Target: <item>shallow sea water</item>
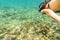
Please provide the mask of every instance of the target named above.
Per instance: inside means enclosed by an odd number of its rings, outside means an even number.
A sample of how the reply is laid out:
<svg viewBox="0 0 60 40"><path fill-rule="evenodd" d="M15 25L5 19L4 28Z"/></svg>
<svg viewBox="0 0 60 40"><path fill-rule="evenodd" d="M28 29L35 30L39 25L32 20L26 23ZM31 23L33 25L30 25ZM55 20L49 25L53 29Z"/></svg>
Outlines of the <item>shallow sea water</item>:
<svg viewBox="0 0 60 40"><path fill-rule="evenodd" d="M60 40L60 35L59 37L60 33L60 23L57 22L53 19L44 14L43 16L39 11L38 13L39 8L38 8L40 3L44 1L42 0L0 0L0 40ZM59 12L58 14L60 15Z"/></svg>

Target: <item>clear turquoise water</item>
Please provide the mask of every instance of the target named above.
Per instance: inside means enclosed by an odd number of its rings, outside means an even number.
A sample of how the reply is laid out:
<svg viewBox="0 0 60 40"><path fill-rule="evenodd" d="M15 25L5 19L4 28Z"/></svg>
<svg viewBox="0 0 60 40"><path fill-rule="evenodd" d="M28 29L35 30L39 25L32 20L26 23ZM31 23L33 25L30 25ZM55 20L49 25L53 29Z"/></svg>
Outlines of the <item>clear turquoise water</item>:
<svg viewBox="0 0 60 40"><path fill-rule="evenodd" d="M54 19L50 20L51 18L50 18L49 17L47 18L47 16L45 15L43 17L40 12L37 11L40 9L38 8L40 3L44 1L43 0L0 0L0 22L4 24L14 21L15 20L19 22L23 22L24 20L31 20L31 21L36 21L36 20L43 20L44 23L44 20L48 21L49 22L49 21L52 21ZM16 13L15 13L16 12ZM49 19L48 18L49 18ZM48 19L48 20L47 19ZM6 21L7 20L7 21Z"/></svg>
<svg viewBox="0 0 60 40"><path fill-rule="evenodd" d="M30 19L33 20L31 19L36 18L37 20L38 14L39 16L38 8L39 4L43 1L39 0L0 0L0 12L3 12L1 13L0 13L1 17L0 15L1 20L0 18L1 21L0 22L3 23L9 21L8 22L10 21L11 23L11 20L15 20L15 18L17 22L18 20L22 22L24 20ZM17 14L15 15L12 14L15 12L16 10L17 12ZM6 13L4 12L8 12L9 15L8 14L6 18ZM10 15L12 15L14 16L8 16ZM3 10L4 11L2 11L2 10ZM9 11L10 11L10 12L9 13ZM19 16L18 17L18 15L19 15ZM18 18L19 17L21 18ZM10 19L9 20L9 18L10 18ZM7 20L8 21L6 21L6 20ZM13 13L12 13L12 12L13 12ZM34 19L34 20L35 20L35 19Z"/></svg>
<svg viewBox="0 0 60 40"><path fill-rule="evenodd" d="M2 27L2 29L0 30L0 40L2 40L5 37L6 34L4 34L5 33L7 32L7 34L9 34L9 30L10 30L10 33L13 29L15 30L16 28L18 29L18 28L22 28L23 27L23 29L24 31L23 31L24 34L26 34L24 32L26 32L26 30L30 31L29 34L30 34L30 32L32 33L35 32L35 27L39 29L37 30L38 32L35 33L34 36L33 36L33 34L32 34L34 40L34 38L37 38L37 37L40 38L41 37L35 36L36 33L38 34L39 33L40 34L40 31L39 30L41 29L39 27L43 27L43 29L45 30L45 28L47 26L47 27L52 27L52 29L54 29L55 30L55 27L57 27L60 28L60 23L56 22L54 19L51 18L46 15L43 15L40 12L37 11L40 9L38 7L39 7L39 5L43 0L0 0L0 29ZM56 33L59 36L60 39L60 36L59 35L60 35L60 33L58 34L57 33L60 32L60 30L59 30ZM25 26L27 25L28 28L25 30ZM26 25L25 24L22 27L21 24L26 23ZM8 30L5 32L5 29L4 29L6 27L6 30ZM34 27L32 29L30 27ZM31 32L30 29L33 31ZM3 33L1 33L1 30ZM40 25L41 23L42 25ZM2 30L4 30L3 32ZM3 34L2 36L1 34ZM28 37L29 35L27 36ZM29 23L29 22L31 22ZM51 31L52 32L52 30ZM39 25L40 25L40 26ZM15 28L15 29L14 28ZM20 29L19 29L20 30ZM28 29L29 29L29 30ZM34 30L33 29L34 29ZM8 32L7 31L8 31ZM17 31L16 31L17 32ZM19 32L20 33L20 32ZM20 35L20 34L19 34ZM53 35L53 34L52 34ZM35 36L35 37L34 36ZM45 37L45 36L44 36ZM29 37L30 38L30 37ZM55 38L55 37L54 37ZM44 38L45 39L45 38ZM53 39L52 40L53 40Z"/></svg>
<svg viewBox="0 0 60 40"><path fill-rule="evenodd" d="M10 7L29 7L27 8L32 7L38 7L38 5L44 0L40 1L42 0L0 0L0 7L7 7L5 6Z"/></svg>

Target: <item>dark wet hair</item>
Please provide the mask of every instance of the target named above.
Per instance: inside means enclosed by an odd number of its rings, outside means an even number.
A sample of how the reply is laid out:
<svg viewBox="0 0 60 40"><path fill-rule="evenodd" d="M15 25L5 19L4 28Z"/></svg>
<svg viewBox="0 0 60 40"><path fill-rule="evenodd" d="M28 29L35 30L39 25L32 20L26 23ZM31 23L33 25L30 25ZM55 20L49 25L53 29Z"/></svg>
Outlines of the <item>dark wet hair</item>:
<svg viewBox="0 0 60 40"><path fill-rule="evenodd" d="M45 8L46 5L43 1L39 6L39 11L40 11Z"/></svg>
<svg viewBox="0 0 60 40"><path fill-rule="evenodd" d="M43 9L45 9L46 5L49 1L52 1L50 0L48 1L44 0L44 2L40 3L39 8L39 12Z"/></svg>

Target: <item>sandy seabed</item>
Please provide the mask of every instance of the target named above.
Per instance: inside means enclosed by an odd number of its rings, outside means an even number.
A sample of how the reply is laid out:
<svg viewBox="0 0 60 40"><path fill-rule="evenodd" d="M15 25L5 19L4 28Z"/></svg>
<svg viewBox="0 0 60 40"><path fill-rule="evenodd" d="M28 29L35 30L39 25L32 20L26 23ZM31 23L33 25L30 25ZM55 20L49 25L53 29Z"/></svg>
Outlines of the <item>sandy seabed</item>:
<svg viewBox="0 0 60 40"><path fill-rule="evenodd" d="M4 8L6 9L1 9L0 12L0 40L60 40L60 23L57 22L51 18L46 15L43 15L36 10L38 9L32 8L26 8L12 9L13 8L8 9Z"/></svg>

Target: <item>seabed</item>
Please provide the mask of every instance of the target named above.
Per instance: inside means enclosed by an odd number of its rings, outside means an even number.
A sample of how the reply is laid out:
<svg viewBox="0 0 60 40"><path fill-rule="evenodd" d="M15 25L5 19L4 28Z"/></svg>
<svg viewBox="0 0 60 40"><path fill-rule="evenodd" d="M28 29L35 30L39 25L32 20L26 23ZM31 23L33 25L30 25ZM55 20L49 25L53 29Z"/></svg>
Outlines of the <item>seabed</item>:
<svg viewBox="0 0 60 40"><path fill-rule="evenodd" d="M8 7L4 7L6 8L0 10L0 40L60 40L60 23L57 22L53 19L44 14L43 16L40 12L36 11L38 10L34 8L30 9L32 8L28 8L24 9L26 8L22 8L14 9L15 8L5 9ZM58 14L59 14L59 13L58 12ZM49 19L48 20L48 18L49 18Z"/></svg>

